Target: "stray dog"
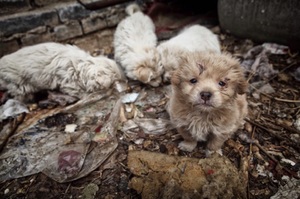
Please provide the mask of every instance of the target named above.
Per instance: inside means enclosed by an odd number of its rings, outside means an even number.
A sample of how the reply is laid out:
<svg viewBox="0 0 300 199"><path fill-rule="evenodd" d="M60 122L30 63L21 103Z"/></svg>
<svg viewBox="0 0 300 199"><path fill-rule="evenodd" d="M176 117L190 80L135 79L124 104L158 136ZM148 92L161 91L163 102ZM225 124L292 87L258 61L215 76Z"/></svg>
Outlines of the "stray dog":
<svg viewBox="0 0 300 199"><path fill-rule="evenodd" d="M243 127L244 119L248 112L248 105L246 99L246 93L248 86L242 68L237 60L230 55L225 53L224 54L201 52L203 53L188 53L182 57L182 61L180 67L172 74L171 81L172 92L167 106L167 110L170 116L171 122L182 136L184 140L179 145L179 149L191 152L197 145L197 141L207 141L206 152L207 156L216 151L222 155L221 148L224 142L239 129Z"/></svg>
<svg viewBox="0 0 300 199"><path fill-rule="evenodd" d="M140 7L134 3L126 7L126 11L128 16L119 23L116 29L114 36L114 54L116 62L121 65L127 77L134 80L137 80L145 84L148 84L154 87L160 86L161 81L161 77L163 73L163 68L160 64L160 57L158 52L156 48L157 42L157 38L155 32L155 27L153 22L150 17L141 12Z"/></svg>
<svg viewBox="0 0 300 199"><path fill-rule="evenodd" d="M23 101L27 98L32 96L31 94L44 90L58 90L65 94L79 98L88 93L95 92L107 89L116 81L124 78L121 70L114 60L108 58L103 56L94 57L76 46L51 42L47 42L31 46L24 47L13 53L5 56L0 59L0 89L5 90L13 97L19 100Z"/></svg>
<svg viewBox="0 0 300 199"><path fill-rule="evenodd" d="M204 51L208 51L217 53L221 53L221 49L219 40L217 36L210 30L204 26L198 25L193 25L187 27L180 31L177 35L166 41L160 43L157 48L161 56L161 62L164 68L164 72L163 79L164 82L170 82L171 74L179 65L179 60L182 55L186 52L193 52L197 51L201 52Z"/></svg>

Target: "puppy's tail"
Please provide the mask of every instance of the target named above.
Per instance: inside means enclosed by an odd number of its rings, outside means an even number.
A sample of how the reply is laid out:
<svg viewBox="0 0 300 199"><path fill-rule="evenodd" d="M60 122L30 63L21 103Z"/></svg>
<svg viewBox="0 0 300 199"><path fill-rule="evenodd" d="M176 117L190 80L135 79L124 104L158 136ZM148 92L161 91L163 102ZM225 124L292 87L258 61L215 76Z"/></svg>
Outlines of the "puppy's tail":
<svg viewBox="0 0 300 199"><path fill-rule="evenodd" d="M125 10L125 11L129 16L137 12L140 12L141 10L141 9L138 4L134 3L133 3L129 5L128 5Z"/></svg>

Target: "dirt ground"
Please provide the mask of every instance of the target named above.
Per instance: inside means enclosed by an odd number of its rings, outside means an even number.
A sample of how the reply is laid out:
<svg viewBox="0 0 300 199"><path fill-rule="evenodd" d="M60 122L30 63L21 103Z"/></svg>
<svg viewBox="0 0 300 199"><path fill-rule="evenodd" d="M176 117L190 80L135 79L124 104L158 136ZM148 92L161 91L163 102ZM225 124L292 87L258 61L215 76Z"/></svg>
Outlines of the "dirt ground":
<svg viewBox="0 0 300 199"><path fill-rule="evenodd" d="M263 90L255 86L257 75L249 72L248 79L251 84L248 95L249 107L250 112L244 130L239 132L225 143L222 149L225 156L240 170L242 165L246 167L248 179L247 186L247 199L262 199L269 198L274 195L280 190L284 190L287 184L291 183L294 178L299 184L300 154L300 131L294 126L297 119L299 124L300 109L299 88L300 83L294 77L295 72L300 63L300 56L298 52L290 50L284 54L268 54L268 61L278 73L264 80L263 85L269 84L275 91ZM129 188L128 184L133 175L127 165L128 150L142 150L171 155L189 157L201 159L205 158L204 145L199 143L197 149L190 153L181 151L176 147L181 138L175 130L168 130L159 134L148 134L140 130L135 134L124 133L120 127L117 133L118 146L104 163L85 177L66 183L59 183L41 173L15 179L8 180L0 183L0 198L103 198L107 199L116 198L141 198L137 191ZM168 96L158 88L151 88L135 82L129 82L129 91L140 92L145 90L149 98L153 92L162 97L155 103L145 103L143 107L138 107L139 111L150 117L157 118L169 118L164 109ZM260 44L254 43L250 40L237 38L221 31L217 25L211 29L219 36L223 50L231 53L243 62L244 56L251 48ZM105 36L105 46L101 49L94 49L92 53L113 56L113 48L108 41L112 41L112 34ZM287 187L288 192L296 191L299 199L299 188L295 188L293 184ZM89 49L88 43L83 48Z"/></svg>

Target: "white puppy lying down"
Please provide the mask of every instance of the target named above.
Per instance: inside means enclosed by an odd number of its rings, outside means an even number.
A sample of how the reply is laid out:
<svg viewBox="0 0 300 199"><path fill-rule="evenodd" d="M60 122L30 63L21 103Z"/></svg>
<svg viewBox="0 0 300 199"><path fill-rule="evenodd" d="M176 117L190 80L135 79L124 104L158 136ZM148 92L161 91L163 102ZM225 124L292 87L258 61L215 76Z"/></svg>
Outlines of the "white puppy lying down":
<svg viewBox="0 0 300 199"><path fill-rule="evenodd" d="M124 70L127 77L131 79L140 81L146 84L156 87L161 83L161 76L163 72L163 68L160 64L160 58L156 48L157 42L157 38L155 32L155 27L153 22L150 17L141 12L141 11L137 4L133 4L129 5L126 9L128 16L119 23L116 29L114 36L114 54L116 62L119 63Z"/></svg>
<svg viewBox="0 0 300 199"><path fill-rule="evenodd" d="M160 54L161 58L161 62L164 68L165 72L163 77L165 82L170 82L171 72L178 68L179 64L179 60L182 55L186 52L206 51L218 53L221 53L220 43L217 36L210 30L204 26L198 25L193 25L188 27L187 27L180 31L177 35L170 39L166 41L160 43L157 48Z"/></svg>
<svg viewBox="0 0 300 199"><path fill-rule="evenodd" d="M103 56L95 57L75 46L51 42L48 42L22 48L15 52L5 56L0 59L0 89L7 90L10 95L22 101L31 94L43 90L52 90L57 89L63 93L77 97L81 97L85 94L109 88L115 81L122 78L122 72L115 61Z"/></svg>

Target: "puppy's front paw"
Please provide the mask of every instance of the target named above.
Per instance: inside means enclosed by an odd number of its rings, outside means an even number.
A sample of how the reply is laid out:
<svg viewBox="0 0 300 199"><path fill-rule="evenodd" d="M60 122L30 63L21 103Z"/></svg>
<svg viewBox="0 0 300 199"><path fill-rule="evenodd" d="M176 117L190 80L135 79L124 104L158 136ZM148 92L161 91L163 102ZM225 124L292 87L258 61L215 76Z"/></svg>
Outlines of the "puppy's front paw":
<svg viewBox="0 0 300 199"><path fill-rule="evenodd" d="M179 143L178 148L181 150L189 152L193 151L197 145L197 141L183 141Z"/></svg>
<svg viewBox="0 0 300 199"><path fill-rule="evenodd" d="M214 153L217 153L222 156L223 156L223 154L222 149L216 150L218 151L213 151L206 149L206 153L205 151L206 157L212 157L210 156Z"/></svg>

